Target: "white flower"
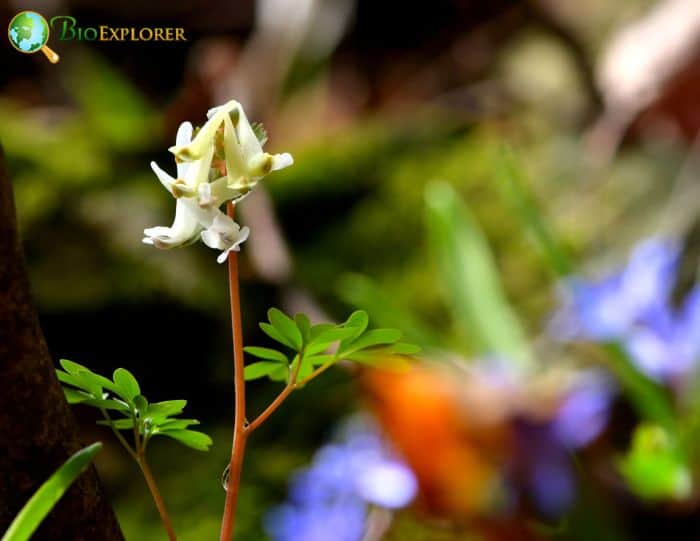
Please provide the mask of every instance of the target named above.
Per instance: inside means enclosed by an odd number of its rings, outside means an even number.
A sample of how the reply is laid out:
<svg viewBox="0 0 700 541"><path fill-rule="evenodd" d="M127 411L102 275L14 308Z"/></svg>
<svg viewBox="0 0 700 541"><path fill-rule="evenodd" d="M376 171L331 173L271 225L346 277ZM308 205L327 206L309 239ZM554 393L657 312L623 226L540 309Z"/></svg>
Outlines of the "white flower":
<svg viewBox="0 0 700 541"><path fill-rule="evenodd" d="M263 151L262 145L258 139L240 104L234 99L223 105L209 110L207 122L190 142L184 144L178 143L169 149L178 160L186 162L199 160L204 156L213 143L219 129L224 126L223 140L228 188L245 193L255 186L260 179L269 173L293 165L293 157L287 153L272 155Z"/></svg>
<svg viewBox="0 0 700 541"><path fill-rule="evenodd" d="M177 178L172 177L161 169L155 162L151 162L151 167L164 187L176 198L189 197L196 194L199 185L208 181L214 152L214 145L212 140L207 148L203 149L202 155L196 160L185 162L176 160L177 168ZM192 125L188 122L184 122L179 127L176 138L176 145L186 145L191 143L193 130Z"/></svg>
<svg viewBox="0 0 700 541"><path fill-rule="evenodd" d="M223 251L217 258L217 263L223 263L227 258L230 251L239 251L241 243L247 239L249 235L249 227L242 228L229 217L220 212L215 217L211 226L201 233L202 241L211 248Z"/></svg>
<svg viewBox="0 0 700 541"><path fill-rule="evenodd" d="M163 186L176 198L176 210L174 222L171 227L155 227L144 230L145 237L142 242L164 249L185 245L197 239L198 234L202 227L206 227L213 222L214 216L211 212L212 208L200 208L197 199L193 198L207 182L214 151L213 144L199 160L185 163L177 163L177 179L173 177L161 169L155 162L151 162L151 167ZM178 129L176 140L177 144L188 144L191 140L193 129L189 122L184 122Z"/></svg>
<svg viewBox="0 0 700 541"><path fill-rule="evenodd" d="M182 200L178 200L176 207L176 212L173 224L169 227L160 226L145 229L144 234L143 243L151 245L161 249L167 249L184 245L188 243L195 238L201 227L196 217Z"/></svg>
<svg viewBox="0 0 700 541"><path fill-rule="evenodd" d="M196 132L188 121L179 126L175 145L169 149L175 156L177 175L173 177L152 161L151 167L161 183L176 200L175 219L170 227L156 227L145 229L143 242L158 248L166 249L190 244L200 239L208 246L222 251L218 259L221 264L232 250L238 251L241 243L247 239L250 230L246 227L242 228L220 210L221 205L232 200L238 201L247 195L257 182L268 173L291 165L294 161L289 153L271 155L264 151L239 102L231 101L208 111L208 121Z"/></svg>

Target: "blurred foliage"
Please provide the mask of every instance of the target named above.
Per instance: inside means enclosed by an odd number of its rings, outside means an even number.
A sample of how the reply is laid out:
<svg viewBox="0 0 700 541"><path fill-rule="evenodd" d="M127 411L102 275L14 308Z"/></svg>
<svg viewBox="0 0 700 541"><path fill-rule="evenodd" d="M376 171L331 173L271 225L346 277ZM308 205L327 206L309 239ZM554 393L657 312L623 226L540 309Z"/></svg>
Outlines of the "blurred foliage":
<svg viewBox="0 0 700 541"><path fill-rule="evenodd" d="M354 119L347 127L292 148L296 165L265 181L295 260L293 282L311 293L329 314L340 317L350 306L368 310L377 326L400 328L408 341L463 356L484 350L482 340L503 343L499 328L475 337L466 331L480 315L475 305L455 318L447 301L461 278L441 271L444 256L458 257L454 245L444 245L437 257L429 233L439 227L438 214L464 202L458 226L467 231L464 252L477 257L503 281L479 293L496 300L500 320L519 320L523 327L507 337L505 351L527 360L532 354L523 352L522 335L536 337L553 306L554 277L567 269L559 254L546 248L546 230L557 231L557 241L572 262L613 251L656 229L669 209L664 206L683 157L681 149L649 138L624 148L610 167L597 167L588 162L575 125L584 99L573 65L558 43L531 32L502 53L496 74L512 97L507 112L483 118L427 103L394 114L383 112ZM151 160L174 164L163 150L173 135L164 133L163 103L151 103L123 74L98 55L83 51L66 62L58 104L30 108L16 100L0 98L0 138L8 158L34 292L44 315L67 320L60 330L77 339L91 329L73 328L66 314L95 313L100 309L162 302L161 311L174 307L212 331L201 339L215 342L204 358L160 357L152 362L176 372L187 369L186 386L209 389L216 396L196 414L208 414L207 428L217 443L207 458L185 449L174 455L161 441L152 443L154 469L182 539L216 539L223 496L220 478L228 459L230 431L217 425L231 414L227 359L229 342L223 272L200 247L163 253L139 244L143 227L170 219L172 203L146 165ZM348 377L338 372L323 389L311 384L303 395L294 397L255 437L246 458L237 540L263 540L261 518L265 509L283 499L287 477L307 460L337 418L356 406L356 394ZM128 539L158 539L161 527L138 477L117 457L101 469L118 490L114 500ZM646 450L663 442L654 428L634 434L631 451L620 463L630 478L650 481L639 489L653 496L669 491L677 473L674 453L650 458ZM279 291L258 281L244 259L246 343L257 343L253 323ZM387 540L476 539L470 534L453 534L405 512L399 516ZM575 510L592 533L574 538L602 540L595 502ZM113 336L127 340L130 325L148 327L153 321L144 319L119 322ZM274 391L268 384L252 387L252 408L264 403ZM426 210L425 190L437 179L440 183L430 209ZM471 296L481 278L475 277L462 296ZM509 141L515 157L504 157L503 140ZM95 357L113 347L108 343L95 346ZM609 539L625 539L610 530L605 532ZM534 208L543 224L531 223ZM167 335L164 342L175 342L182 337Z"/></svg>

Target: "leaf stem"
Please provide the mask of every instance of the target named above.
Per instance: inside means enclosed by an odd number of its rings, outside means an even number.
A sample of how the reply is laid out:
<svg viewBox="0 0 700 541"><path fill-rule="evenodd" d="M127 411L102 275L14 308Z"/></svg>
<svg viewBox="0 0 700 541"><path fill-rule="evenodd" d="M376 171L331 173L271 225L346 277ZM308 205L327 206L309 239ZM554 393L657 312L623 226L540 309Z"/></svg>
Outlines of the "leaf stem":
<svg viewBox="0 0 700 541"><path fill-rule="evenodd" d="M176 538L172 523L157 485L145 457L145 445L141 447L141 441L137 424L138 421L134 415L134 440L135 450L129 444L120 432L113 424L110 416L104 408L99 408L103 416L108 423L114 435L138 465L145 479L153 498L162 522L170 541L176 541Z"/></svg>
<svg viewBox="0 0 700 541"><path fill-rule="evenodd" d="M286 399L297 387L296 379L301 366L303 358L297 362L286 386L269 406L246 427L246 432L251 432L258 428L263 423L273 414Z"/></svg>
<svg viewBox="0 0 700 541"><path fill-rule="evenodd" d="M170 541L176 541L176 537L169 514L168 513L162 498L143 451L139 451L136 460L142 472L160 515L161 520L166 531Z"/></svg>
<svg viewBox="0 0 700 541"><path fill-rule="evenodd" d="M334 360L324 364L317 368L308 376L300 382L299 381L294 387L300 387L305 385L315 378L320 375L336 363L338 361Z"/></svg>
<svg viewBox="0 0 700 541"><path fill-rule="evenodd" d="M228 269L233 340L235 409L233 433L232 452L229 467L229 477L226 488L226 497L221 526L220 541L231 541L233 536L242 465L247 441L245 401L244 358L243 348L238 271L237 252L231 250L228 257ZM229 217L234 218L234 204L230 201L227 205L227 213Z"/></svg>
<svg viewBox="0 0 700 541"><path fill-rule="evenodd" d="M138 458L136 453L123 436L112 424L112 419L104 408L98 408L107 422L110 428L119 442L127 451L132 458L138 462Z"/></svg>

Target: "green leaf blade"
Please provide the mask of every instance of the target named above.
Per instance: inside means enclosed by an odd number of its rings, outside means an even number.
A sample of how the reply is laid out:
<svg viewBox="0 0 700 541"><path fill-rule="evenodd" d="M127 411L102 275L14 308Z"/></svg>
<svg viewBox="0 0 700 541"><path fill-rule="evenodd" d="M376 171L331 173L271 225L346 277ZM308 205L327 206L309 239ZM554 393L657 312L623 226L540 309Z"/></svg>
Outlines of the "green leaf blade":
<svg viewBox="0 0 700 541"><path fill-rule="evenodd" d="M155 431L153 435L162 435L174 439L187 446L196 450L203 451L208 451L213 442L211 438L208 435L201 432L187 429L163 429Z"/></svg>
<svg viewBox="0 0 700 541"><path fill-rule="evenodd" d="M67 387L63 387L64 394L66 399L69 404L78 404L90 399L90 396L85 393L84 392Z"/></svg>
<svg viewBox="0 0 700 541"><path fill-rule="evenodd" d="M91 406L100 409L113 410L122 412L126 413L130 411L129 405L121 401L113 399L99 399L92 398L81 401L81 404Z"/></svg>
<svg viewBox="0 0 700 541"><path fill-rule="evenodd" d="M469 344L476 355L496 355L510 360L517 369L528 370L532 367L532 354L523 329L505 295L495 261L486 238L468 208L451 186L445 183L432 183L426 191L427 217L430 243L444 278L447 297L456 321L469 339Z"/></svg>
<svg viewBox="0 0 700 541"><path fill-rule="evenodd" d="M15 518L6 532L3 536L1 541L28 541L42 521L60 499L68 488L92 461L103 445L99 442L82 449L73 455L45 482L41 486L29 500Z"/></svg>
<svg viewBox="0 0 700 541"><path fill-rule="evenodd" d="M117 387L120 395L129 401L133 401L137 396L141 394L140 387L135 377L127 370L123 368L117 368L113 375L114 383Z"/></svg>
<svg viewBox="0 0 700 541"><path fill-rule="evenodd" d="M262 359L284 363L288 363L289 361L286 355L279 351L271 348L253 346L249 346L244 348L245 352Z"/></svg>
<svg viewBox="0 0 700 541"><path fill-rule="evenodd" d="M283 335L272 325L264 322L259 324L261 330L271 338L276 341L292 349L296 350L294 343Z"/></svg>
<svg viewBox="0 0 700 541"><path fill-rule="evenodd" d="M264 361L259 362L251 363L244 368L244 377L246 381L253 380L268 376L277 370L282 366L283 369L287 367L276 362Z"/></svg>
<svg viewBox="0 0 700 541"><path fill-rule="evenodd" d="M353 327L336 326L338 327L333 327L321 333L316 337L306 346L305 351L308 355L313 355L325 351L329 346L335 342L353 338L357 336L357 328Z"/></svg>
<svg viewBox="0 0 700 541"><path fill-rule="evenodd" d="M111 426L115 428L120 430L124 430L133 429L134 423L134 418L127 418L125 419L120 419L108 421L106 420L98 420L97 424L105 426Z"/></svg>
<svg viewBox="0 0 700 541"><path fill-rule="evenodd" d="M312 326L307 314L299 313L294 316L294 321L302 337L303 344L308 341L310 333Z"/></svg>
<svg viewBox="0 0 700 541"><path fill-rule="evenodd" d="M148 406L144 417L165 417L181 414L187 404L187 400L170 400L168 401L157 402L149 405Z"/></svg>
<svg viewBox="0 0 700 541"><path fill-rule="evenodd" d="M365 333L345 346L337 355L343 356L353 352L380 345L390 345L396 343L401 339L402 335L401 331L394 329L375 329Z"/></svg>
<svg viewBox="0 0 700 541"><path fill-rule="evenodd" d="M298 351L302 348L303 342L302 334L295 321L290 318L280 310L272 307L268 312L268 318L272 326L276 329L278 333L286 338L292 345L292 347Z"/></svg>

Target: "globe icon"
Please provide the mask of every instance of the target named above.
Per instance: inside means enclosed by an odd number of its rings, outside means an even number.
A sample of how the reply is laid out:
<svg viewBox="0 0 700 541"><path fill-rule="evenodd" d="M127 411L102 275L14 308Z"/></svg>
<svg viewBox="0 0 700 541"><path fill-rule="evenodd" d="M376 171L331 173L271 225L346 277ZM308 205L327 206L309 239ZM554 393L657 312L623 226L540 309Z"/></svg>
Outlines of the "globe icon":
<svg viewBox="0 0 700 541"><path fill-rule="evenodd" d="M47 43L49 36L49 26L46 20L40 14L30 11L23 11L16 15L11 21L9 27L9 35L10 41L15 48L21 52L26 53L33 53L38 51Z"/></svg>
<svg viewBox="0 0 700 541"><path fill-rule="evenodd" d="M48 24L44 17L37 13L32 11L22 11L13 17L8 27L8 37L13 47L20 52L30 54L40 51L46 56L51 63L57 63L61 57L46 45L48 41L50 32Z"/></svg>

